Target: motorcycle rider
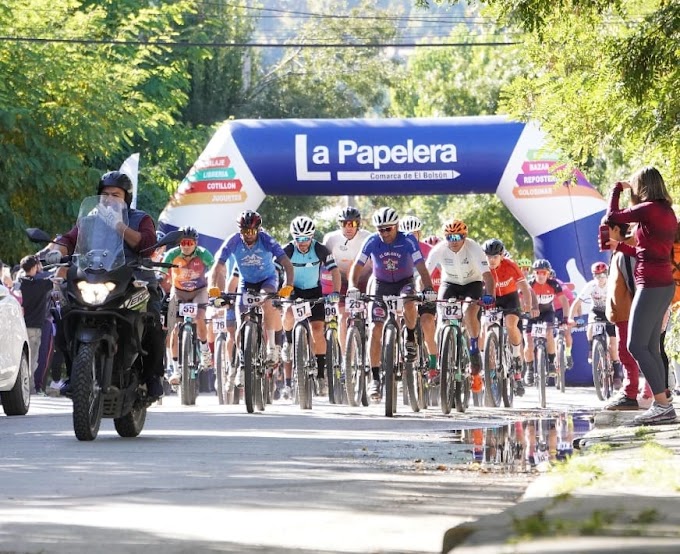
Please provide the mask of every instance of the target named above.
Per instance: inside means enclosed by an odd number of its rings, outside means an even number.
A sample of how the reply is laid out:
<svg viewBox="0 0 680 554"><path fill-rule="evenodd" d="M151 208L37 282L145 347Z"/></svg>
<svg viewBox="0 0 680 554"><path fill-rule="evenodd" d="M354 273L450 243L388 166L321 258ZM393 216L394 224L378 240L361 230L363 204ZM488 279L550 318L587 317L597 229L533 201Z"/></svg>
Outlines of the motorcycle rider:
<svg viewBox="0 0 680 554"><path fill-rule="evenodd" d="M97 195L105 197L107 202L125 202L127 207L128 225L112 216L109 223L111 229L123 238L126 263L136 258L138 252L151 247L156 243L156 233L153 219L143 211L131 208L133 186L129 176L119 171L111 171L102 175L97 188ZM161 295L157 280L152 272L137 270L134 275L148 282L148 289L150 296L146 310L153 316L151 325L147 326L142 345L148 354L143 357L144 377L149 397L156 398L163 396L163 387L162 380L164 373L163 361L164 349L164 336L160 321ZM54 263L63 255L69 255L73 253L76 246L78 235L78 227L74 226L70 231L58 237L46 247L49 251L45 259L49 263ZM70 353L61 326L58 326L56 340L58 348L64 352L69 378L71 364ZM70 387L68 379L62 389L62 394L69 395Z"/></svg>

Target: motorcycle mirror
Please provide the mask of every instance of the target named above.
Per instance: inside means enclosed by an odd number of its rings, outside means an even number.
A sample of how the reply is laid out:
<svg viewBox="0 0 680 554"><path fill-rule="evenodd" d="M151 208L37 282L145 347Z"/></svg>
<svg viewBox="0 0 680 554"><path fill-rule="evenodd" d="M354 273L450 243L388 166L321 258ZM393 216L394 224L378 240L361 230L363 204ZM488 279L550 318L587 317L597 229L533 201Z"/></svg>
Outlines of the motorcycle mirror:
<svg viewBox="0 0 680 554"><path fill-rule="evenodd" d="M180 241L184 234L180 231L176 230L177 231L171 231L166 234L156 243L153 246L140 251L140 254L142 254L153 251L157 248L164 246L169 246L173 247L179 245Z"/></svg>
<svg viewBox="0 0 680 554"><path fill-rule="evenodd" d="M41 229L37 228L26 228L25 232L31 242L46 243L51 242L51 238L46 232Z"/></svg>

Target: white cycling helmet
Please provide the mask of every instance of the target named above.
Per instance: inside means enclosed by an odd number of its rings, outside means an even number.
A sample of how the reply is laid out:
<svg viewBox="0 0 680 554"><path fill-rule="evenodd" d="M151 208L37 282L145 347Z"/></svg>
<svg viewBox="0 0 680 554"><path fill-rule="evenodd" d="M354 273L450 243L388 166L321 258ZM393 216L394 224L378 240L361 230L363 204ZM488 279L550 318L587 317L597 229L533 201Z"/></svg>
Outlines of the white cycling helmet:
<svg viewBox="0 0 680 554"><path fill-rule="evenodd" d="M306 237L313 238L315 231L315 225L312 219L306 216L299 216L292 220L290 227L290 231L291 235L295 238L300 237Z"/></svg>
<svg viewBox="0 0 680 554"><path fill-rule="evenodd" d="M399 223L399 231L409 234L421 230L422 226L421 220L417 217L412 215L408 215L401 219Z"/></svg>
<svg viewBox="0 0 680 554"><path fill-rule="evenodd" d="M393 209L389 207L382 207L373 214L372 220L374 227L381 227L385 226L394 225L399 222L399 217L397 212Z"/></svg>

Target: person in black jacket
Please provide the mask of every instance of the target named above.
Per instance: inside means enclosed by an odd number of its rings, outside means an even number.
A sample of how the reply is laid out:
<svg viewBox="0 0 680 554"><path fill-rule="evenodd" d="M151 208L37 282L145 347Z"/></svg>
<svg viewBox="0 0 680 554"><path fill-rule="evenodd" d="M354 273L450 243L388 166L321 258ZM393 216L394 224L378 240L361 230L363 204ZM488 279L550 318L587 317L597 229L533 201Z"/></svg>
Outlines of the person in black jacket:
<svg viewBox="0 0 680 554"><path fill-rule="evenodd" d="M49 300L53 285L50 279L35 277L41 268L40 262L36 255L28 255L21 260L20 265L24 275L19 278L19 287L22 297L22 303L29 342L31 372L34 377L35 392L40 395L43 391L43 376L36 371L38 366L38 359L43 333L43 327L48 316Z"/></svg>

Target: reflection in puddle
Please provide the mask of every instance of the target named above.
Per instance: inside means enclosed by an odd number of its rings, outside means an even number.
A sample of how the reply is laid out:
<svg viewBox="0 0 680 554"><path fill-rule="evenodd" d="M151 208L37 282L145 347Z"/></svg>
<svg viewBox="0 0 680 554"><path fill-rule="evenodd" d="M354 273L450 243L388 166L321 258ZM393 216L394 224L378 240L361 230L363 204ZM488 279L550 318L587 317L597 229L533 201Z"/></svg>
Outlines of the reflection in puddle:
<svg viewBox="0 0 680 554"><path fill-rule="evenodd" d="M517 472L524 472L536 469L540 471L548 468L552 462L564 460L573 454L574 440L581 437L590 430L589 414L563 413L553 417L539 418L515 422L502 426L453 430L454 440L471 446L472 462L490 470Z"/></svg>

